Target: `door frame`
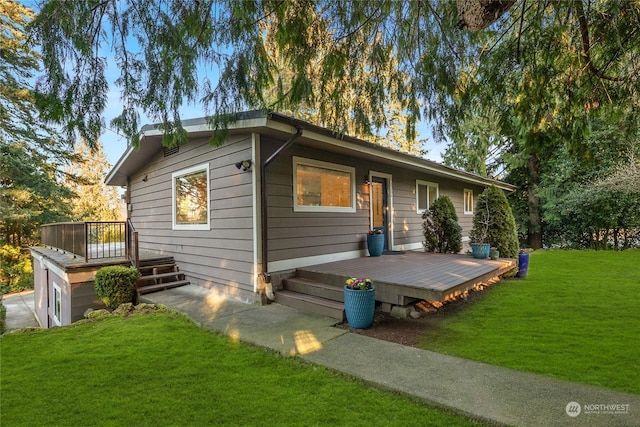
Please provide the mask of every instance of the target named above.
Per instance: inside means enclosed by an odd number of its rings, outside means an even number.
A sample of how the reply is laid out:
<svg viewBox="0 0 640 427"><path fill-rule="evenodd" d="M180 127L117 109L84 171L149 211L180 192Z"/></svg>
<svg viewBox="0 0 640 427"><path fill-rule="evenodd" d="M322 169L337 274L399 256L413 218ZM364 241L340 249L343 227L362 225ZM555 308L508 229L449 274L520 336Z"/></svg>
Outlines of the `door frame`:
<svg viewBox="0 0 640 427"><path fill-rule="evenodd" d="M386 195L385 193L387 204L386 208L387 210L387 220L388 224L386 232L386 242L385 249L392 250L394 249L393 230L394 218L392 182L392 175L387 173L370 170L368 175L370 202L371 200L373 178L378 178L386 180ZM373 229L373 203L369 202L369 229Z"/></svg>

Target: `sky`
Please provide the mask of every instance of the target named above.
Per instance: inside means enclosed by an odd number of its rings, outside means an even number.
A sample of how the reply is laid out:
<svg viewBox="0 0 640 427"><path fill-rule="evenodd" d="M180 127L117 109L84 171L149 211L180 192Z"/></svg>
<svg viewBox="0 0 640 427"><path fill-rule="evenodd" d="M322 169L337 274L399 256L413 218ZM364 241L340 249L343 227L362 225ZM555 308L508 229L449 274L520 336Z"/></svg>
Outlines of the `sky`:
<svg viewBox="0 0 640 427"><path fill-rule="evenodd" d="M121 108L119 90L113 82L117 77L118 70L111 67L109 72L108 79L110 83L110 91L106 108L104 112L104 116L106 128L100 138L107 158L111 165L115 164L125 151L127 147L127 140L116 132L110 125L112 119L121 113ZM420 138L428 140L426 147L428 151L426 158L438 162L442 162L442 153L445 149L445 144L436 144L431 137L431 132L427 124L421 122L418 126L418 130ZM180 109L181 119L187 119L201 117L205 115L204 109L200 107L191 105L185 105ZM151 123L151 120L141 114L140 122L141 126Z"/></svg>
<svg viewBox="0 0 640 427"><path fill-rule="evenodd" d="M118 134L110 125L111 120L121 113L122 107L120 99L120 90L114 83L119 76L120 72L116 67L113 59L113 53L108 50L108 48L104 48L102 53L107 59L107 67L106 76L109 83L109 92L108 101L103 114L104 122L106 126L100 140L104 148L105 153L110 164L113 165L118 161L127 148L127 142L126 138ZM445 148L445 144L436 144L431 137L431 132L427 123L420 123L418 126L419 137L428 141L425 148L429 151L425 158L439 162L443 160L441 153ZM201 106L195 105L185 105L180 109L181 119L187 119L205 116L205 111ZM27 5L37 11L38 7L36 0L23 0L23 4ZM141 113L140 121L140 125L143 126L152 122L151 120ZM209 76L214 84L214 79L209 74Z"/></svg>

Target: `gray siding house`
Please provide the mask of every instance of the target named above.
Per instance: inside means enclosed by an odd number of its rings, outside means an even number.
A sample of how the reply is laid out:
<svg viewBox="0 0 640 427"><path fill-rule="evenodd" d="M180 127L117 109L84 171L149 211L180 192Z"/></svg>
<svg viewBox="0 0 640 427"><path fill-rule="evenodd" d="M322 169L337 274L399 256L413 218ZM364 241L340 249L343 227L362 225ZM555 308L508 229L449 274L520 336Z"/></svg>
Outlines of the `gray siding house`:
<svg viewBox="0 0 640 427"><path fill-rule="evenodd" d="M183 121L190 142L171 149L161 146L162 132L155 126L143 126L140 149L129 147L106 177L106 184L125 187L128 215L139 234L140 250L173 257L189 282L247 302L263 302L280 284L271 278L300 267L367 256L366 235L372 228L383 229L386 249L390 251L422 250L422 213L439 195L448 195L455 205L465 238L471 229L475 197L490 184L511 192L515 187L505 183L450 168L437 163L342 135L281 114L248 112L230 127L227 142L217 147L209 144L211 131L205 118Z"/></svg>

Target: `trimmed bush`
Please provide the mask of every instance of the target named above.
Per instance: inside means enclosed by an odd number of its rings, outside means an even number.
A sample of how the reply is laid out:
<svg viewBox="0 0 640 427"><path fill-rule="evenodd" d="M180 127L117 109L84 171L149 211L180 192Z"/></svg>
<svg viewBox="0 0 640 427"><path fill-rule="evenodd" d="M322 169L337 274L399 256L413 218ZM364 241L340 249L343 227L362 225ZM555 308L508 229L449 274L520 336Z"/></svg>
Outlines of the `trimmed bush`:
<svg viewBox="0 0 640 427"><path fill-rule="evenodd" d="M510 205L503 191L493 185L485 189L478 198L474 214L473 226L470 237L472 243L488 243L492 246L496 247L502 257L515 258L519 250L519 246L515 222Z"/></svg>
<svg viewBox="0 0 640 427"><path fill-rule="evenodd" d="M458 218L453 204L451 200L448 196L440 196L423 214L423 229L425 240L423 243L425 251L441 253L457 253L461 251L462 247L462 238L461 233L462 229L458 222Z"/></svg>
<svg viewBox="0 0 640 427"><path fill-rule="evenodd" d="M136 283L139 276L138 270L132 267L116 266L102 267L96 274L95 281L95 293L108 308L113 309L117 308L120 304L129 303L133 301Z"/></svg>

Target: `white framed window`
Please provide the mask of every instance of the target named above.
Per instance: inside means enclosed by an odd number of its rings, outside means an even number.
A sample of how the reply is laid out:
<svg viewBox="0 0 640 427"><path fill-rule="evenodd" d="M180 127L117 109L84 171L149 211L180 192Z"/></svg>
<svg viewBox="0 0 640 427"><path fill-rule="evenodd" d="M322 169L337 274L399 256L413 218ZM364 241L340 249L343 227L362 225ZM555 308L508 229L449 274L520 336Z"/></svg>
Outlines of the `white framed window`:
<svg viewBox="0 0 640 427"><path fill-rule="evenodd" d="M321 212L356 212L356 205L355 168L316 160L293 156L293 165L294 211Z"/></svg>
<svg viewBox="0 0 640 427"><path fill-rule="evenodd" d="M52 314L52 318L54 322L57 326L61 326L61 317L62 301L61 288L54 281L53 283Z"/></svg>
<svg viewBox="0 0 640 427"><path fill-rule="evenodd" d="M463 195L464 203L464 211L463 209L464 214L473 214L474 202L474 195L473 190L469 189L464 189Z"/></svg>
<svg viewBox="0 0 640 427"><path fill-rule="evenodd" d="M172 174L172 206L173 230L210 230L210 211L209 164L205 163L176 172Z"/></svg>
<svg viewBox="0 0 640 427"><path fill-rule="evenodd" d="M439 197L439 187L437 183L429 182L428 181L416 180L416 193L417 213L421 213L426 210L430 208L431 204Z"/></svg>

